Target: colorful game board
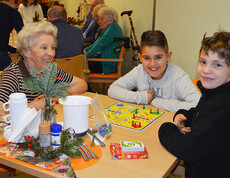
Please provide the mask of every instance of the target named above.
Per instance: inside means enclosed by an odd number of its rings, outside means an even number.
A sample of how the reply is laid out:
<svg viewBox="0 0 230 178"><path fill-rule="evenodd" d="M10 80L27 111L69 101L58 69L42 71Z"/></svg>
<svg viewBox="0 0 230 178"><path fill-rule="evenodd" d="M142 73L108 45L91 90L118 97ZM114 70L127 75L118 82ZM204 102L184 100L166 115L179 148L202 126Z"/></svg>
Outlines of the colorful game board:
<svg viewBox="0 0 230 178"><path fill-rule="evenodd" d="M155 110L146 108L144 104L143 107L139 107L132 105L124 104L120 103L116 103L106 108L106 111L108 115L109 119L113 125L115 125L138 131L142 131L147 127L158 119L163 115L166 113L164 112L160 112L159 109ZM90 117L91 119L95 116L91 115Z"/></svg>

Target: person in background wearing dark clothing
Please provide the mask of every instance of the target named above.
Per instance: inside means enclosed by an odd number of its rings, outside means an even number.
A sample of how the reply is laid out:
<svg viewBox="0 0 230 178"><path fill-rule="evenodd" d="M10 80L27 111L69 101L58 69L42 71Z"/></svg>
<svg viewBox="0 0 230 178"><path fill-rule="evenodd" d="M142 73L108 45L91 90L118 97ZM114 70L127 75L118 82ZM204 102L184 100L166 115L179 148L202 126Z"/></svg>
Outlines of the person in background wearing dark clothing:
<svg viewBox="0 0 230 178"><path fill-rule="evenodd" d="M200 79L197 84L202 93L201 99L196 107L189 110L179 109L174 116L174 123L168 122L162 125L159 130L159 138L162 145L171 153L180 159L185 160L185 173L187 178L229 178L230 144L230 134L229 130L230 120L230 112L229 108L230 98L230 32L216 32L212 37L203 37L197 70L198 75Z"/></svg>
<svg viewBox="0 0 230 178"><path fill-rule="evenodd" d="M9 51L15 52L16 50L7 44L9 44L9 42L10 34L14 27L17 32L18 32L22 29L23 25L23 21L21 16L19 12L16 9L12 8L15 7L15 0L0 0L0 27L1 25L0 32L0 71L4 70L11 62L11 60L8 54L8 50Z"/></svg>
<svg viewBox="0 0 230 178"><path fill-rule="evenodd" d="M99 26L96 22L94 18L92 16L93 11L94 7L98 5L99 4L104 4L104 0L91 0L90 12L89 13L87 17L87 20L84 25L82 29L84 41L84 43L93 43L95 38L96 37L94 37L99 27Z"/></svg>
<svg viewBox="0 0 230 178"><path fill-rule="evenodd" d="M50 7L47 13L48 17L48 21L49 21L58 28L58 32L57 37L58 45L56 49L56 54L55 58L64 58L76 56L82 54L83 54L83 36L82 32L78 27L72 26L66 22L67 16L66 10L61 6L53 6L51 7Z"/></svg>

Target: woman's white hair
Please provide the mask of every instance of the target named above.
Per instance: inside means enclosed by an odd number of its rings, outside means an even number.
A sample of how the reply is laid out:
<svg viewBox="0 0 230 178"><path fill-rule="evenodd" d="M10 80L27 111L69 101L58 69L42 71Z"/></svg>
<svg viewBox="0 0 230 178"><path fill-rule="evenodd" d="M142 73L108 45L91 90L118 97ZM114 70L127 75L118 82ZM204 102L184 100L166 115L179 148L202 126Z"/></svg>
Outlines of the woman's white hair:
<svg viewBox="0 0 230 178"><path fill-rule="evenodd" d="M110 19L111 19L115 22L118 22L118 14L116 10L110 7L101 7L98 12L98 15L104 14L106 16Z"/></svg>
<svg viewBox="0 0 230 178"><path fill-rule="evenodd" d="M34 44L34 39L38 37L40 36L38 35L45 34L51 35L54 37L56 45L57 43L56 39L57 35L57 29L52 23L45 21L40 21L42 22L37 22L28 24L24 26L17 36L17 50L23 55L22 49L23 50L31 50Z"/></svg>

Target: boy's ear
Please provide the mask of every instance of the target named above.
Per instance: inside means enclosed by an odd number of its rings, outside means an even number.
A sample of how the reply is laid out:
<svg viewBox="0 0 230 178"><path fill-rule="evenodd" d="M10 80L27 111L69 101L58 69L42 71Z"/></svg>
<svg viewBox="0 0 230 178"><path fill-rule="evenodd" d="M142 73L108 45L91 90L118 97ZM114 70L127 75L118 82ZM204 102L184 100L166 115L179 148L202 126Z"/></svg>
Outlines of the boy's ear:
<svg viewBox="0 0 230 178"><path fill-rule="evenodd" d="M141 62L142 62L141 54L139 53L138 52L138 56Z"/></svg>
<svg viewBox="0 0 230 178"><path fill-rule="evenodd" d="M167 61L171 62L172 51L169 51L167 55Z"/></svg>

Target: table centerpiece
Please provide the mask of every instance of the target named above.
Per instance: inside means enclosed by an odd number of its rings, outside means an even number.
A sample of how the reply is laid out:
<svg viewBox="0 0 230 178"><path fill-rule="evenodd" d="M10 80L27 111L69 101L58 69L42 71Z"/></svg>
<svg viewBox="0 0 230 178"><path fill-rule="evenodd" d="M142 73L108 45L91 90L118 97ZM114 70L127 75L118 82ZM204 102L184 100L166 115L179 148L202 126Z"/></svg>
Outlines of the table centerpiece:
<svg viewBox="0 0 230 178"><path fill-rule="evenodd" d="M53 62L52 62L50 63L49 63L47 68L41 71L34 69L31 73L31 77L29 78L24 78L23 81L23 88L24 88L32 92L37 93L41 95L44 95L44 107L42 111L42 117L41 122L50 122L51 124L56 123L56 111L53 107L51 103L52 103L52 99L61 99L59 98L65 99L69 92L70 87L70 83L63 81L64 79L57 77L57 63Z"/></svg>

